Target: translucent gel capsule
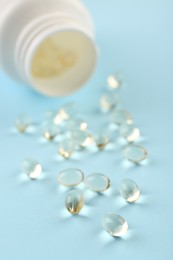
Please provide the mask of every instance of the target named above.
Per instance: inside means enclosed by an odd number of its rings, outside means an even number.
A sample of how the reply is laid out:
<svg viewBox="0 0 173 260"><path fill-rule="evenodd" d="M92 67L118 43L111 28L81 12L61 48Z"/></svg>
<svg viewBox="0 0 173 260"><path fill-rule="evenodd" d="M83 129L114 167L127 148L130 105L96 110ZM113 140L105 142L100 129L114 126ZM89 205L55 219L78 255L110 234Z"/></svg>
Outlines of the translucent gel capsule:
<svg viewBox="0 0 173 260"><path fill-rule="evenodd" d="M42 167L40 163L39 164L36 160L30 159L28 159L24 161L23 162L21 167L23 172L24 173L28 175L30 179L35 179L39 178L42 172Z"/></svg>
<svg viewBox="0 0 173 260"><path fill-rule="evenodd" d="M46 110L45 116L44 114L46 121L53 121L54 118L57 113L57 111L53 110L48 110L47 112Z"/></svg>
<svg viewBox="0 0 173 260"><path fill-rule="evenodd" d="M88 126L87 122L81 119L77 118L71 118L71 119L67 121L67 129L69 129L71 131L79 131L77 130L86 131L88 127Z"/></svg>
<svg viewBox="0 0 173 260"><path fill-rule="evenodd" d="M73 189L69 191L66 196L65 202L65 206L70 213L76 215L74 214L78 214L82 208L84 204L84 198L82 192L76 189Z"/></svg>
<svg viewBox="0 0 173 260"><path fill-rule="evenodd" d="M108 177L103 174L99 173L95 173L88 175L85 179L85 184L87 187L89 189L96 192L103 192L107 190L108 188L109 190L110 185L110 181Z"/></svg>
<svg viewBox="0 0 173 260"><path fill-rule="evenodd" d="M60 172L58 176L58 182L63 185L66 186L70 187L79 185L83 180L84 179L84 175L82 171L78 169L70 168L72 169L66 169Z"/></svg>
<svg viewBox="0 0 173 260"><path fill-rule="evenodd" d="M129 179L124 179L121 183L119 190L121 195L127 202L132 203L138 200L140 196L140 192L139 188L135 182L133 180Z"/></svg>
<svg viewBox="0 0 173 260"><path fill-rule="evenodd" d="M121 86L121 82L116 75L110 75L107 80L108 85L110 89L115 90L120 88Z"/></svg>
<svg viewBox="0 0 173 260"><path fill-rule="evenodd" d="M58 112L60 111L56 112L55 116L54 114L53 123L57 126L61 126L64 122L64 120L60 112Z"/></svg>
<svg viewBox="0 0 173 260"><path fill-rule="evenodd" d="M31 120L28 115L24 115L26 114L22 115L21 114L18 118L17 116L16 122L15 124L18 131L22 133L26 132L28 128L31 124Z"/></svg>
<svg viewBox="0 0 173 260"><path fill-rule="evenodd" d="M77 112L77 104L76 104L72 102L67 104L66 104L60 108L59 113L64 120L68 120L70 117L75 116L75 115Z"/></svg>
<svg viewBox="0 0 173 260"><path fill-rule="evenodd" d="M81 131L82 130L78 130L73 132L72 133L72 138L74 142L75 142L77 146L79 146L83 148L90 146L92 144L93 140L92 136L87 132Z"/></svg>
<svg viewBox="0 0 173 260"><path fill-rule="evenodd" d="M127 233L128 229L128 225L126 221L120 216L114 213L109 213L103 218L102 223L103 228L111 235L116 237L120 237Z"/></svg>
<svg viewBox="0 0 173 260"><path fill-rule="evenodd" d="M101 109L104 111L109 111L113 109L118 106L118 105L120 102L120 96L116 93L111 93L109 92L107 93L101 97L100 102Z"/></svg>
<svg viewBox="0 0 173 260"><path fill-rule="evenodd" d="M59 144L59 148L58 151L59 155L60 155L66 159L70 158L75 151L76 149L76 145L73 140L72 141L69 137L69 139L66 139Z"/></svg>
<svg viewBox="0 0 173 260"><path fill-rule="evenodd" d="M62 125L65 121L69 119L73 114L74 113L72 104L67 104L62 107L57 111L49 111L46 113L46 117L50 122L50 119L53 123L54 124L58 126Z"/></svg>
<svg viewBox="0 0 173 260"><path fill-rule="evenodd" d="M140 135L140 131L139 128L136 127L132 124L122 124L120 127L119 132L120 130L120 135L126 139L128 143L129 142L133 142L139 139Z"/></svg>
<svg viewBox="0 0 173 260"><path fill-rule="evenodd" d="M59 113L60 112L54 111L47 111L45 115L46 121L47 123L47 121L51 123L57 125L55 126L59 126L63 123L63 119Z"/></svg>
<svg viewBox="0 0 173 260"><path fill-rule="evenodd" d="M110 118L111 122L117 125L127 124L131 124L133 121L132 117L127 111L123 110L115 110L111 112Z"/></svg>
<svg viewBox="0 0 173 260"><path fill-rule="evenodd" d="M127 146L126 146L123 151L123 154L126 159L134 163L139 163L144 160L146 159L148 154L146 149L141 146L131 144Z"/></svg>
<svg viewBox="0 0 173 260"><path fill-rule="evenodd" d="M49 124L48 122L44 128L43 133L44 138L48 140L49 141L53 140L60 131L60 129L55 125L50 122Z"/></svg>
<svg viewBox="0 0 173 260"><path fill-rule="evenodd" d="M103 150L109 143L109 139L107 135L103 134L99 134L94 136L94 141L97 147L101 150Z"/></svg>

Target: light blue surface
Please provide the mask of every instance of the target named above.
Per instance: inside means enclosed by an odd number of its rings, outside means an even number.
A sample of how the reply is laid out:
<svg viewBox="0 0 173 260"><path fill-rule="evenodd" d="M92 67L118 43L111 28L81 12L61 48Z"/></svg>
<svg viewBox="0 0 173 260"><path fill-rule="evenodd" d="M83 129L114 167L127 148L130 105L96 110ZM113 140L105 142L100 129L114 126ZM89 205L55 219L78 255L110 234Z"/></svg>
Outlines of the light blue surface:
<svg viewBox="0 0 173 260"><path fill-rule="evenodd" d="M97 71L87 86L72 96L62 99L52 99L40 96L12 81L1 73L0 78L0 175L0 260L52 260L56 259L63 260L75 259L80 260L111 260L115 259L122 260L133 259L146 260L173 260L173 166L172 147L173 124L172 120L173 102L173 37L172 33L173 17L173 2L169 0L147 0L143 1L113 0L102 1L98 0L85 0L95 20L97 38L100 48L100 60ZM123 167L120 153L116 151L111 153L103 153L77 161L60 162L55 160L56 145L45 145L38 142L38 136L29 137L11 134L10 130L14 123L16 116L22 112L28 112L36 121L40 119L46 110L58 107L62 103L71 100L78 102L89 118L91 125L94 124L96 115L92 111L95 107L100 93L100 89L109 73L121 69L125 72L126 85L122 91L125 106L133 115L136 122L140 127L145 137L143 143L149 150L149 162L146 166L127 169ZM112 182L112 192L105 196L97 197L87 206L88 212L85 216L80 216L68 218L63 214L64 202L64 193L57 188L56 178L58 171L70 166L79 167L87 173L99 171L108 175ZM101 222L102 217L109 211L114 211L123 216L129 222L129 235L124 239L114 239L102 231ZM20 177L20 163L27 155L38 159L46 169L46 178L37 182L21 182ZM134 205L126 205L122 203L117 194L118 185L125 176L134 179L142 189L143 195L138 203ZM102 123L98 118L98 124Z"/></svg>

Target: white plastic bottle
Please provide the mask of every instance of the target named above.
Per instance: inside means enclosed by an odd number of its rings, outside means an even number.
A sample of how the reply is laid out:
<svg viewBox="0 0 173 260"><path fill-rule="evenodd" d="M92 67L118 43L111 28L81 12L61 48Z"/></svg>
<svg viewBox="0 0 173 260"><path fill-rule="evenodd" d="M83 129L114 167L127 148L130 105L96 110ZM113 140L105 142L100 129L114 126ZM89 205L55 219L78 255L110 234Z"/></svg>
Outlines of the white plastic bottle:
<svg viewBox="0 0 173 260"><path fill-rule="evenodd" d="M14 78L24 82L29 86L31 86L39 92L49 96L59 96L66 95L78 89L85 83L92 73L95 67L97 58L97 51L94 36L93 26L91 18L87 10L79 0L0 0L0 64L1 68Z"/></svg>

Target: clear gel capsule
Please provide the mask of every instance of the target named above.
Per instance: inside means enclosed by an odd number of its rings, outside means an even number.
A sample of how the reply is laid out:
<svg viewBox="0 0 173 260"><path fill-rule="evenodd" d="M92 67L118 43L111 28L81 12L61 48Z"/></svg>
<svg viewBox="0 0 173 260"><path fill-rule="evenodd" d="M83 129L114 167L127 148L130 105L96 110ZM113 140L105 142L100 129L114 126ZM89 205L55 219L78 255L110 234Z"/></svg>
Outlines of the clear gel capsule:
<svg viewBox="0 0 173 260"><path fill-rule="evenodd" d="M128 230L128 225L126 221L120 216L114 213L109 213L103 218L102 223L103 228L111 235L116 237L120 237L124 235Z"/></svg>
<svg viewBox="0 0 173 260"><path fill-rule="evenodd" d="M50 122L49 124L48 122L44 128L43 133L44 138L48 140L48 141L52 141L60 131L60 128L59 130L58 126L55 125Z"/></svg>
<svg viewBox="0 0 173 260"><path fill-rule="evenodd" d="M66 139L62 141L59 145L59 149L58 150L59 155L60 155L66 159L70 158L72 156L76 149L76 144L69 138L70 139Z"/></svg>
<svg viewBox="0 0 173 260"><path fill-rule="evenodd" d="M127 146L126 146L123 151L123 154L126 159L134 163L139 163L144 160L146 159L148 154L146 149L144 147L132 144L131 144Z"/></svg>
<svg viewBox="0 0 173 260"><path fill-rule="evenodd" d="M133 121L132 116L129 114L130 113L124 110L113 110L111 114L110 115L110 119L112 123L118 125L127 124L131 124Z"/></svg>
<svg viewBox="0 0 173 260"><path fill-rule="evenodd" d="M72 168L68 169L66 169L60 172L58 176L58 182L62 185L70 187L79 185L83 180L84 179L84 175L82 171L78 169Z"/></svg>
<svg viewBox="0 0 173 260"><path fill-rule="evenodd" d="M69 191L66 196L65 202L65 206L70 213L76 215L74 214L78 214L82 208L84 204L84 198L82 192L76 189L73 189Z"/></svg>
<svg viewBox="0 0 173 260"><path fill-rule="evenodd" d="M116 75L110 75L107 79L107 81L109 89L116 90L120 88L121 86L121 82Z"/></svg>
<svg viewBox="0 0 173 260"><path fill-rule="evenodd" d="M87 122L81 119L77 118L69 118L71 119L67 121L67 129L69 129L71 131L79 131L77 130L86 131L88 127L88 126Z"/></svg>
<svg viewBox="0 0 173 260"><path fill-rule="evenodd" d="M87 132L81 131L82 130L78 130L73 132L72 133L72 138L74 142L75 142L77 146L84 148L85 148L91 145L93 141L93 139L91 135Z"/></svg>
<svg viewBox="0 0 173 260"><path fill-rule="evenodd" d="M48 111L47 111L45 115L46 123L47 121L57 126L61 126L62 122L63 124L63 119L60 114L59 111L52 110Z"/></svg>
<svg viewBox="0 0 173 260"><path fill-rule="evenodd" d="M100 105L102 110L107 112L108 111L109 111L115 108L119 105L120 101L120 96L116 93L111 93L109 92L105 94L101 97L100 101Z"/></svg>
<svg viewBox="0 0 173 260"><path fill-rule="evenodd" d="M133 180L129 179L124 179L121 183L119 190L121 195L127 202L132 203L138 200L140 196L140 190L136 183Z"/></svg>
<svg viewBox="0 0 173 260"><path fill-rule="evenodd" d="M107 135L105 134L99 134L94 136L94 141L99 150L103 150L109 143L109 139Z"/></svg>
<svg viewBox="0 0 173 260"><path fill-rule="evenodd" d="M28 128L31 124L31 120L29 116L25 114L22 115L21 114L18 118L17 116L16 122L15 124L18 131L22 133L26 132Z"/></svg>
<svg viewBox="0 0 173 260"><path fill-rule="evenodd" d="M85 179L85 184L87 187L89 189L96 192L103 192L107 190L108 188L109 190L110 185L110 181L108 177L103 174L99 173L95 173L88 175Z"/></svg>
<svg viewBox="0 0 173 260"><path fill-rule="evenodd" d="M64 119L62 120L67 120L71 117L76 115L75 114L77 113L77 108L78 108L77 104L76 104L72 102L70 103L68 103L61 107L59 111L59 114L62 116L60 117Z"/></svg>
<svg viewBox="0 0 173 260"><path fill-rule="evenodd" d="M40 163L39 164L36 160L30 159L26 159L28 160L23 161L21 166L23 173L27 174L29 178L35 180L33 179L38 179L40 176L42 172L42 167Z"/></svg>
<svg viewBox="0 0 173 260"><path fill-rule="evenodd" d="M140 135L140 131L139 128L135 127L133 124L129 124L125 123L126 124L122 124L120 127L119 132L120 130L120 135L128 142L133 142L139 139Z"/></svg>

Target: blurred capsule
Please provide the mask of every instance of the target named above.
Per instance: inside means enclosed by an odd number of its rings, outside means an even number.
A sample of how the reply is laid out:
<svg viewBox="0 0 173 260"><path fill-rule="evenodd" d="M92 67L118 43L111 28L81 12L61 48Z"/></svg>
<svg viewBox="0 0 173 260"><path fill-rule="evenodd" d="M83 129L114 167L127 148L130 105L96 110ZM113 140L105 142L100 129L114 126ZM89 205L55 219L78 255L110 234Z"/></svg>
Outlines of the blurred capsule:
<svg viewBox="0 0 173 260"><path fill-rule="evenodd" d="M123 154L126 159L134 163L139 163L147 158L148 154L146 149L144 147L137 145L131 144L127 146L123 149Z"/></svg>
<svg viewBox="0 0 173 260"><path fill-rule="evenodd" d="M120 88L121 86L121 82L119 78L118 80L118 76L114 75L110 75L109 77L108 75L107 81L109 89L114 90L116 90Z"/></svg>
<svg viewBox="0 0 173 260"><path fill-rule="evenodd" d="M133 142L139 139L140 137L140 132L139 128L135 127L133 124L129 124L125 123L126 124L122 124L119 129L120 135L125 138L126 141L129 142Z"/></svg>
<svg viewBox="0 0 173 260"><path fill-rule="evenodd" d="M29 116L26 114L25 114L18 116L16 119L16 120L15 124L18 131L22 133L26 132L28 128L31 124L31 120Z"/></svg>
<svg viewBox="0 0 173 260"><path fill-rule="evenodd" d="M96 134L98 135L94 135L94 141L99 150L103 150L109 143L109 139L107 135L105 134Z"/></svg>
<svg viewBox="0 0 173 260"><path fill-rule="evenodd" d="M59 109L59 113L63 120L68 120L70 117L75 116L76 112L77 114L77 109L78 107L76 103L70 102L72 103L68 103L64 105Z"/></svg>
<svg viewBox="0 0 173 260"><path fill-rule="evenodd" d="M68 159L72 156L76 149L76 145L71 138L67 138L69 139L66 139L60 142L58 152L59 155L66 159Z"/></svg>
<svg viewBox="0 0 173 260"><path fill-rule="evenodd" d="M59 127L53 124L52 125L52 121L51 123L47 123L44 127L43 134L44 138L48 140L48 141L52 141L57 135L57 134L61 132L60 131Z"/></svg>
<svg viewBox="0 0 173 260"><path fill-rule="evenodd" d="M26 159L28 160L24 160L22 163L21 168L22 168L22 172L26 174L26 176L27 174L29 178L34 180L39 178L42 172L42 168L41 164L36 161L37 160L31 159Z"/></svg>
<svg viewBox="0 0 173 260"><path fill-rule="evenodd" d="M116 110L116 109L112 111L110 115L111 124L112 123L118 125L127 124L131 124L133 121L132 116L129 114L130 113L124 110Z"/></svg>
<svg viewBox="0 0 173 260"><path fill-rule="evenodd" d="M89 146L93 143L93 137L89 133L85 131L86 132L79 130L72 132L72 137L73 141L77 144L75 145L82 148L85 148Z"/></svg>
<svg viewBox="0 0 173 260"><path fill-rule="evenodd" d="M119 105L120 101L120 97L118 93L111 93L109 92L105 94L101 97L100 102L100 106L103 111L108 112L113 109L117 107Z"/></svg>
<svg viewBox="0 0 173 260"><path fill-rule="evenodd" d="M82 131L86 131L88 127L88 125L86 121L82 119L76 118L71 117L67 122L66 126L68 130L72 131L76 131L80 130Z"/></svg>

